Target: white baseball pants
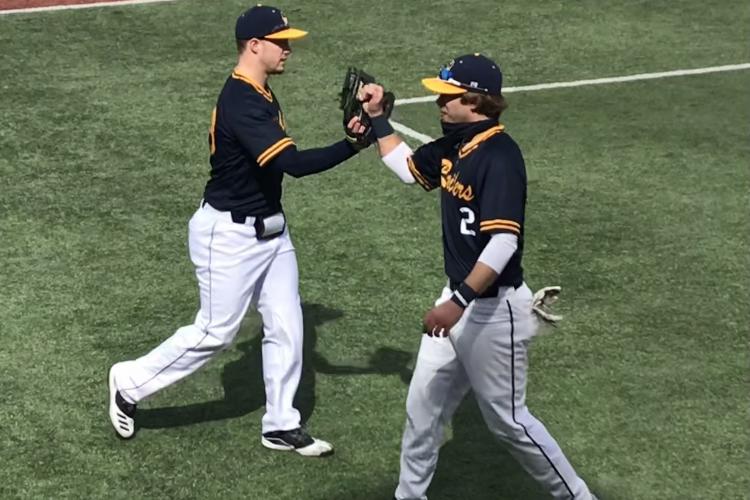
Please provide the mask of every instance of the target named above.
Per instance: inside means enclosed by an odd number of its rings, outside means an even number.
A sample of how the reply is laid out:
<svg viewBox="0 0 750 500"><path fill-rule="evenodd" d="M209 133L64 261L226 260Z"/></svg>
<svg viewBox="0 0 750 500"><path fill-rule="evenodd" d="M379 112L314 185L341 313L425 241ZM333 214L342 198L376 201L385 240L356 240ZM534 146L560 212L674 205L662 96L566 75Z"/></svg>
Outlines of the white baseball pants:
<svg viewBox="0 0 750 500"><path fill-rule="evenodd" d="M196 211L189 223L189 249L199 285L200 307L193 324L180 328L169 338L149 353L137 359L117 364L115 375L117 388L126 399L137 402L174 383L197 370L219 351L230 346L250 305L257 308L263 319L262 357L266 396L266 412L262 420L262 431L288 430L300 427L300 414L292 405L301 375L303 342L303 325L300 299L298 291L298 271L295 251L287 229L275 239L261 240L256 239L251 216L244 225L232 222L230 212L221 212L206 204Z"/></svg>
<svg viewBox="0 0 750 500"><path fill-rule="evenodd" d="M538 326L532 312L532 293L525 284L516 290L510 287L502 289L497 297L477 299L468 307L448 338L423 336L407 399L407 418L402 443L399 485L395 493L398 500L426 500L426 492L434 474L445 427L469 389L473 390L484 419L493 435L508 447L509 451L530 475L546 488L554 499L592 500L586 483L580 479L556 442L543 425L530 413L525 404L528 345ZM437 303L448 299L451 291L446 287Z"/></svg>

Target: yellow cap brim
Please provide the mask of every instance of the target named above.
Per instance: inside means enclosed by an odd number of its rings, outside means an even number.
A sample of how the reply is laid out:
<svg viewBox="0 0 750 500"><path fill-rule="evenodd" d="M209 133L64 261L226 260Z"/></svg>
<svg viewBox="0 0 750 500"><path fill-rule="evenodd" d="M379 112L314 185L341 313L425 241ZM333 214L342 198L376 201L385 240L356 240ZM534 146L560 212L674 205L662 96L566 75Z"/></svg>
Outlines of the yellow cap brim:
<svg viewBox="0 0 750 500"><path fill-rule="evenodd" d="M466 93L467 90L447 82L438 78L422 78L422 84L429 90L438 94L447 94L456 95Z"/></svg>
<svg viewBox="0 0 750 500"><path fill-rule="evenodd" d="M308 32L301 30L293 28L288 28L263 37L267 39L278 40L282 40L286 39L289 40L293 39L297 39L307 36Z"/></svg>

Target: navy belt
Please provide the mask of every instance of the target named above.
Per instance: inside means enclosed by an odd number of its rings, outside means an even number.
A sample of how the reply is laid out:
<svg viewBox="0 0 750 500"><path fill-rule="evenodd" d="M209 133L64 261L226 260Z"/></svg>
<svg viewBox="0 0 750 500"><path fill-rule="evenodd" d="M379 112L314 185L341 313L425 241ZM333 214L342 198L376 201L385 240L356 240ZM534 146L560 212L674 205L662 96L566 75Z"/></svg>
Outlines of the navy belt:
<svg viewBox="0 0 750 500"><path fill-rule="evenodd" d="M252 218L251 222L259 218L262 220L263 216L255 216L249 215L243 212L233 211L228 211L231 216L231 220L235 223L240 224L244 224L247 222L247 218ZM201 207L204 207L209 203L204 199L201 203Z"/></svg>
<svg viewBox="0 0 750 500"><path fill-rule="evenodd" d="M233 223L245 225L252 224L255 230L255 235L257 239L262 240L272 239L281 235L284 231L286 227L286 221L283 212L278 212L274 214L265 216L255 216L235 211L224 211L216 209L204 200L203 200L200 206L204 209L209 209L224 216L229 215Z"/></svg>

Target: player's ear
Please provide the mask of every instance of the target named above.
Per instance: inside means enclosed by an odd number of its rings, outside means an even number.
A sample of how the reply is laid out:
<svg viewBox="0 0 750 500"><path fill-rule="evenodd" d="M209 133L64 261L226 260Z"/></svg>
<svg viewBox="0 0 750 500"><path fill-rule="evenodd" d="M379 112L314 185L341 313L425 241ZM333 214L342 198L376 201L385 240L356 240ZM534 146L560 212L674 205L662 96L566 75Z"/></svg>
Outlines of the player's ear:
<svg viewBox="0 0 750 500"><path fill-rule="evenodd" d="M467 107L471 112L481 114L480 105L482 95L471 92L469 92L459 95L461 104Z"/></svg>
<svg viewBox="0 0 750 500"><path fill-rule="evenodd" d="M260 52L262 44L261 40L256 38L253 38L249 40L248 39L246 48L252 52L253 54L257 54Z"/></svg>

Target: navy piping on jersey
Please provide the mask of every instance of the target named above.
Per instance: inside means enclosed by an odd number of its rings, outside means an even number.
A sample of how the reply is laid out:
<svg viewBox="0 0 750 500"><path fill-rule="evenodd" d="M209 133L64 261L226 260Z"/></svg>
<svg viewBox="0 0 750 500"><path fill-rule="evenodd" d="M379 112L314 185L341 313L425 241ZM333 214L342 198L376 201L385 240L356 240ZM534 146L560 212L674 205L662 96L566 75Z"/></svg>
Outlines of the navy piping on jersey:
<svg viewBox="0 0 750 500"><path fill-rule="evenodd" d="M185 349L182 354L181 354L171 362L165 366L150 378L138 385L127 389L120 389L120 391L125 392L142 387L151 381L159 375L165 370L181 359L187 352L197 349L208 336L209 335L208 330L212 320L212 275L211 271L212 253L212 244L214 237L215 229L217 222L214 222L211 231L211 235L208 248L209 248L208 268L209 276L209 320L206 325L202 330L204 334L195 346Z"/></svg>
<svg viewBox="0 0 750 500"><path fill-rule="evenodd" d="M512 420L523 429L525 434L539 450L548 462L554 471L563 483L570 494L572 499L574 500L575 496L572 490L543 449L533 438L526 427L516 419L515 412L515 352L514 329L514 321L510 301L506 300L507 305L510 317L511 327L511 376L512 392L511 396L512 410Z"/></svg>

